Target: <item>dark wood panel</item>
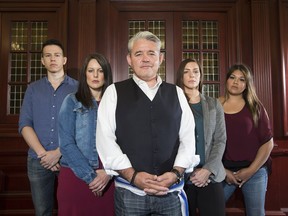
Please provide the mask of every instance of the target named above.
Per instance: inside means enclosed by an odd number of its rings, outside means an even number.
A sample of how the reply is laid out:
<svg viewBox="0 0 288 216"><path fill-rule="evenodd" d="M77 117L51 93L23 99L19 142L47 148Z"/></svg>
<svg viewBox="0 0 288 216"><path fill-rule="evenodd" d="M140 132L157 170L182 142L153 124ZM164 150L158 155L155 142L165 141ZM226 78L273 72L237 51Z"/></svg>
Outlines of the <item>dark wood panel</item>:
<svg viewBox="0 0 288 216"><path fill-rule="evenodd" d="M288 114L287 96L288 92L286 71L288 71L288 41L287 37L288 11L288 0L264 0L260 1L242 0L207 0L199 1L183 0L180 4L172 0L139 1L121 0L38 0L0 0L0 21L3 28L3 13L10 12L38 12L53 11L58 15L54 17L60 22L56 30L67 45L68 66L67 70L76 78L86 52L98 51L106 55L111 62L115 74L119 74L119 68L115 67L121 52L117 39L123 26L119 25L119 13L134 12L153 12L157 14L160 10L165 13L178 12L216 12L227 13L227 40L226 45L228 47L227 58L230 65L236 61L242 61L253 67L257 66L257 83L259 95L264 98L273 114L273 130L277 139L284 139L288 137ZM6 121L5 112L0 112L0 121L5 123L0 125L0 215L34 215L26 169L27 145L17 132L17 116L13 117L13 122ZM269 179L266 203L267 215L284 215L282 211L288 212L288 186L287 182L288 176L287 168L288 164L288 140L276 140L277 145L272 152L273 162L273 171ZM238 191L227 206L227 216L244 215L242 196ZM3 75L7 70L7 66L1 64L0 75L0 94L1 98L7 97L4 80L8 77ZM3 50L7 49L6 45L1 43L0 51L1 55L1 61L7 59ZM260 4L269 2L269 7L261 8ZM266 28L268 24L269 29L260 29L258 22ZM269 32L262 38L261 32L265 30ZM270 18L267 24L267 19L256 20L263 17ZM269 61L270 68L263 67ZM262 13L255 14L255 8ZM263 40L271 42L263 45ZM270 57L265 54L271 50ZM268 81L269 91L266 95ZM255 38L252 41L252 30ZM254 5L251 10L251 1ZM0 103L2 108L3 111L3 103ZM257 42L258 38L262 40Z"/></svg>
<svg viewBox="0 0 288 216"><path fill-rule="evenodd" d="M31 198L28 178L26 174L26 152L27 148L23 142L22 138L9 138L3 139L0 139L0 145L4 150L0 150L0 184L1 188L0 197L0 210L14 208L21 208L24 206L31 207ZM266 210L275 215L281 215L280 208L288 208L288 186L287 182L288 176L288 172L285 171L288 163L288 154L287 141L276 141L277 146L274 149L272 153L273 163L273 169L272 173L269 177L268 187L266 201ZM241 192L239 190L231 199L226 206L232 211L228 215L241 215L241 209L243 209L243 201ZM17 144L21 146L20 150L16 148ZM14 206L16 202L18 206Z"/></svg>
<svg viewBox="0 0 288 216"><path fill-rule="evenodd" d="M31 197L31 193L28 191L26 192L19 192L11 193L13 192L7 193L1 193L0 196L1 210L5 210L12 209L16 210L17 209L24 209L28 210L29 209L33 209L33 205Z"/></svg>
<svg viewBox="0 0 288 216"><path fill-rule="evenodd" d="M264 105L270 118L273 127L273 116L272 99L272 95L271 88L272 90L271 69L271 64L270 43L270 39L269 6L269 1L264 1L252 0L251 6L252 16L251 23L252 21L252 30L253 46L252 44L253 52L253 64L254 80L258 96Z"/></svg>
<svg viewBox="0 0 288 216"><path fill-rule="evenodd" d="M30 190L29 181L27 175L27 154L28 146L21 137L10 137L4 138L3 136L0 140L0 155L1 187L1 191L10 193L23 191L28 193Z"/></svg>
<svg viewBox="0 0 288 216"><path fill-rule="evenodd" d="M0 215L34 215L34 213L29 181L27 174L27 156L28 146L25 142L23 138L16 133L11 133L10 135L0 137ZM55 216L57 211L57 207L56 192L55 194Z"/></svg>
<svg viewBox="0 0 288 216"><path fill-rule="evenodd" d="M282 96L283 102L283 113L282 118L283 116L284 133L287 137L288 135L288 98L287 100L288 92L288 87L287 89L288 83L288 75L287 77L288 69L288 37L287 39L288 31L288 27L287 29L288 23L288 2L279 0L280 16L280 35L281 53L282 57L281 60L282 70L281 79L283 88L282 91L284 92L280 92L278 93Z"/></svg>

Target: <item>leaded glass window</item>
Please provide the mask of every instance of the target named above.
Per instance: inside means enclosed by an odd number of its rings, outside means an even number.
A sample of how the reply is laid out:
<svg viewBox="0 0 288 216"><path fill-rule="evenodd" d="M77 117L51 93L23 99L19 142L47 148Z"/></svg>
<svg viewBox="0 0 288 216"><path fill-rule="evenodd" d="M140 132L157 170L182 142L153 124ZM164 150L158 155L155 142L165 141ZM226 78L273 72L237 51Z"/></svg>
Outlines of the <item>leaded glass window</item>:
<svg viewBox="0 0 288 216"><path fill-rule="evenodd" d="M203 93L204 93L212 97L219 97L220 89L220 69L219 46L219 29L217 21L193 20L183 20L182 23L182 59L190 58L195 59L201 63L203 68L204 78Z"/></svg>
<svg viewBox="0 0 288 216"><path fill-rule="evenodd" d="M45 21L11 21L10 38L10 69L8 79L8 114L19 114L24 95L28 84L41 78L46 75L46 71L41 62L41 51L42 43L47 39L48 29L48 23Z"/></svg>

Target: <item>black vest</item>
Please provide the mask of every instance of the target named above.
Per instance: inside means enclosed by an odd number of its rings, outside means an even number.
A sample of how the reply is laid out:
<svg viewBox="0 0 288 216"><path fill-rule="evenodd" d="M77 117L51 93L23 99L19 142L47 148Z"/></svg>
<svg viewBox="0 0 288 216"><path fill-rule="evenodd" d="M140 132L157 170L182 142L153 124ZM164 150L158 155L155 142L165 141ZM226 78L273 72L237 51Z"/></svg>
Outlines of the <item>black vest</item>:
<svg viewBox="0 0 288 216"><path fill-rule="evenodd" d="M179 143L179 132L182 113L175 85L170 84L163 82L159 88L152 102L137 85L132 78L121 82L115 83L117 94L116 121L116 132L117 142L123 153L127 155L134 169L138 171L144 171L151 174L160 175L172 169L178 151Z"/></svg>

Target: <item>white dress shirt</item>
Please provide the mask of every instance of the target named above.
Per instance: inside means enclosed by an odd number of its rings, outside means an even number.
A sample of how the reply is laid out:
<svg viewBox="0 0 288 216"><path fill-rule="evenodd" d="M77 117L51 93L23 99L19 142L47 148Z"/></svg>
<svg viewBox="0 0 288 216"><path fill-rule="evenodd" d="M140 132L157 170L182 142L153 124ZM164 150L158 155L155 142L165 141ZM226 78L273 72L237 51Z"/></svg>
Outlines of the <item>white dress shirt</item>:
<svg viewBox="0 0 288 216"><path fill-rule="evenodd" d="M111 84L106 90L101 100L98 110L98 114L96 132L96 144L97 150L103 165L107 173L111 175L119 175L115 170L123 170L132 167L129 159L126 154L123 153L120 147L117 143L115 134L116 128L115 112L117 103L117 92L114 84ZM181 123L179 133L179 139L180 143L174 164L174 166L178 166L186 169L186 172L192 172L194 167L199 163L199 156L195 154L195 137L194 132L195 124L193 115L182 89L176 86L178 96L182 112ZM148 98L152 101L155 96L162 81L161 77L157 75L157 82L154 87L150 88L145 81L141 80L135 75L133 73L133 79L140 89L145 93Z"/></svg>

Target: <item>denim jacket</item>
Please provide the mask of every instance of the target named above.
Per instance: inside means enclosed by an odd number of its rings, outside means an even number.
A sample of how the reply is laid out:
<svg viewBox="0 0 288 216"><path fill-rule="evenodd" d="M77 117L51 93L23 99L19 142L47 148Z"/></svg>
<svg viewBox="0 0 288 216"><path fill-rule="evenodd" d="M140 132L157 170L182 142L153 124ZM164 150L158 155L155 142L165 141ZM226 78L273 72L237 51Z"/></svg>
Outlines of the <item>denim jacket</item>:
<svg viewBox="0 0 288 216"><path fill-rule="evenodd" d="M69 167L74 173L78 177L84 181L88 184L93 181L96 176L97 175L95 171L99 166L98 154L96 148L96 125L98 105L96 101L93 101L94 107L88 109L82 105L82 103L77 100L74 94L69 94L64 100L59 113L59 141L60 151L62 155L60 162L62 167Z"/></svg>

